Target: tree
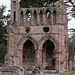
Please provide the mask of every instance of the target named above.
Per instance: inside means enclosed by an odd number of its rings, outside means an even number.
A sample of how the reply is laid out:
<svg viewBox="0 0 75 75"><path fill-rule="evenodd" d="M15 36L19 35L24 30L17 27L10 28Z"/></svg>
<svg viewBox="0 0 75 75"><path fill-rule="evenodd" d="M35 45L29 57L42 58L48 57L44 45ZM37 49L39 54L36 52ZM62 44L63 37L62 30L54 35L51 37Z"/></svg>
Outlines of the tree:
<svg viewBox="0 0 75 75"><path fill-rule="evenodd" d="M74 60L75 54L75 29L73 28L71 29L69 29L69 60L70 60L74 61L75 59ZM72 19L72 17L75 18L75 0L67 0L65 4L66 4L66 5L69 10L68 14L69 12L69 17L70 15Z"/></svg>
<svg viewBox="0 0 75 75"><path fill-rule="evenodd" d="M71 29L69 29L70 34L69 37L69 60L70 60L74 61L75 59L74 60L75 54L75 29L73 28Z"/></svg>
<svg viewBox="0 0 75 75"><path fill-rule="evenodd" d="M70 11L68 13L70 14L68 15L74 18L75 18L75 0L65 0L65 5L68 7L66 8Z"/></svg>
<svg viewBox="0 0 75 75"><path fill-rule="evenodd" d="M3 63L4 61L4 57L6 53L7 47L7 32L5 23L9 17L9 15L5 16L4 13L6 8L3 4L1 7L0 5L0 63Z"/></svg>
<svg viewBox="0 0 75 75"><path fill-rule="evenodd" d="M20 6L23 7L28 7L26 8L33 7L47 7L52 5L56 5L54 4L59 0L21 0L20 2Z"/></svg>

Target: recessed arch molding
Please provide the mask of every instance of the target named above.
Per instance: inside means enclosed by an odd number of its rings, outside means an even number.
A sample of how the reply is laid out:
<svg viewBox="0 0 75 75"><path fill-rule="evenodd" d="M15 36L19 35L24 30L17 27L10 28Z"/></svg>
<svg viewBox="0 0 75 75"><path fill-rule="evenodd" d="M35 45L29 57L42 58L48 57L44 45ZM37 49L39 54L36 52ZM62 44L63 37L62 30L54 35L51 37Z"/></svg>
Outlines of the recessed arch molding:
<svg viewBox="0 0 75 75"><path fill-rule="evenodd" d="M24 43L28 40L30 40L33 44L36 51L38 49L38 45L37 41L31 36L29 35L25 36L27 35L23 35L21 39L19 40L17 45L19 49L21 49L22 51Z"/></svg>
<svg viewBox="0 0 75 75"><path fill-rule="evenodd" d="M48 40L52 41L54 43L55 47L55 49L58 49L58 43L54 36L52 35L46 35L42 37L38 42L38 46L42 49L42 47L45 41Z"/></svg>

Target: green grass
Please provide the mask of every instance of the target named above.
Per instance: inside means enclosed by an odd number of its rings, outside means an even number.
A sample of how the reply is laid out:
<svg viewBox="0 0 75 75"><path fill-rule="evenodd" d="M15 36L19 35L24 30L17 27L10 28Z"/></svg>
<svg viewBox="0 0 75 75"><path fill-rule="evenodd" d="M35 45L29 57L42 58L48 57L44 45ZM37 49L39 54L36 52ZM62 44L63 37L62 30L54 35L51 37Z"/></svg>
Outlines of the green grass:
<svg viewBox="0 0 75 75"><path fill-rule="evenodd" d="M61 75L75 75L75 71L71 72L73 73L65 74L58 74Z"/></svg>

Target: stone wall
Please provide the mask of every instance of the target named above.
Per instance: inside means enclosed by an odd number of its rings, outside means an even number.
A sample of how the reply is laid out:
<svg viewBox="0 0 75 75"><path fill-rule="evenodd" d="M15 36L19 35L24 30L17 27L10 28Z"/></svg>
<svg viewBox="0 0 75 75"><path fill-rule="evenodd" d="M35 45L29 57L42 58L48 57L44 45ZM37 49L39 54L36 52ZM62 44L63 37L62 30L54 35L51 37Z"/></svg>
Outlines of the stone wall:
<svg viewBox="0 0 75 75"><path fill-rule="evenodd" d="M75 70L75 61L69 61L69 70Z"/></svg>
<svg viewBox="0 0 75 75"><path fill-rule="evenodd" d="M0 72L0 75L15 75L15 73L9 72Z"/></svg>
<svg viewBox="0 0 75 75"><path fill-rule="evenodd" d="M63 3L61 4L57 4L57 6L53 7L49 7L33 8L21 8L20 9L18 0L11 0L11 22L7 27L8 33L7 37L8 36L7 40L8 59L10 58L9 62L8 63L9 65L14 66L19 66L24 67L23 64L24 64L23 61L23 52L24 48L23 48L26 41L28 40L32 42L34 46L35 54L35 66L38 65L38 66L43 64L43 55L42 50L43 52L43 46L46 41L49 40L54 44L55 54L55 70L58 72L63 72L68 70L68 41L67 24L67 15L65 5L64 7ZM31 17L28 16L32 15L31 16Z"/></svg>

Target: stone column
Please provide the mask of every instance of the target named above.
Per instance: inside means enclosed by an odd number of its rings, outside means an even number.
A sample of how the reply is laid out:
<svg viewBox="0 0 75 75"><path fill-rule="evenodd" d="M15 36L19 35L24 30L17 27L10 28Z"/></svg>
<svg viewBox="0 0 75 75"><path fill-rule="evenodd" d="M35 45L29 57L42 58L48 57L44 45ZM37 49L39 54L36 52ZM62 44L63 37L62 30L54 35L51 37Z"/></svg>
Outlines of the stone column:
<svg viewBox="0 0 75 75"><path fill-rule="evenodd" d="M53 10L51 13L51 24L53 24Z"/></svg>
<svg viewBox="0 0 75 75"><path fill-rule="evenodd" d="M43 17L43 24L46 24L46 16L44 12Z"/></svg>
<svg viewBox="0 0 75 75"><path fill-rule="evenodd" d="M19 11L18 23L20 26L20 13Z"/></svg>
<svg viewBox="0 0 75 75"><path fill-rule="evenodd" d="M63 19L62 18L62 13L60 13L60 24L61 24Z"/></svg>
<svg viewBox="0 0 75 75"><path fill-rule="evenodd" d="M59 71L59 51L55 49L56 53L55 51L55 68L58 73Z"/></svg>
<svg viewBox="0 0 75 75"><path fill-rule="evenodd" d="M37 21L38 25L42 24L40 22L40 16L38 12L37 17Z"/></svg>
<svg viewBox="0 0 75 75"><path fill-rule="evenodd" d="M44 55L42 55L43 61L43 67L45 70L46 64L46 47L45 47L42 54Z"/></svg>
<svg viewBox="0 0 75 75"><path fill-rule="evenodd" d="M24 19L25 25L29 24L28 23L28 21L27 18L28 20L26 13Z"/></svg>
<svg viewBox="0 0 75 75"><path fill-rule="evenodd" d="M42 49L39 49L35 51L35 65L37 66L42 64Z"/></svg>
<svg viewBox="0 0 75 75"><path fill-rule="evenodd" d="M11 53L12 53L12 48L13 44L12 46L13 42L13 36L12 38L13 34L13 28L11 24L9 25L8 26L8 39L7 43L8 47L8 52Z"/></svg>
<svg viewBox="0 0 75 75"><path fill-rule="evenodd" d="M31 25L34 25L34 17L32 13L31 20Z"/></svg>
<svg viewBox="0 0 75 75"><path fill-rule="evenodd" d="M24 15L23 13L24 17L24 26L25 24L25 13L23 11Z"/></svg>

